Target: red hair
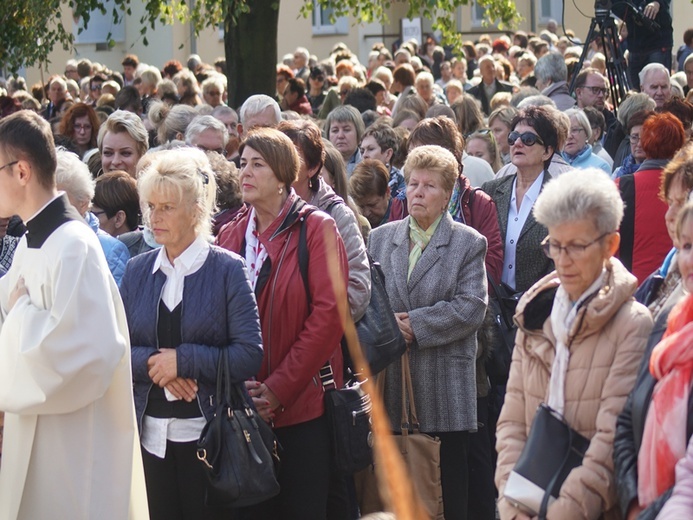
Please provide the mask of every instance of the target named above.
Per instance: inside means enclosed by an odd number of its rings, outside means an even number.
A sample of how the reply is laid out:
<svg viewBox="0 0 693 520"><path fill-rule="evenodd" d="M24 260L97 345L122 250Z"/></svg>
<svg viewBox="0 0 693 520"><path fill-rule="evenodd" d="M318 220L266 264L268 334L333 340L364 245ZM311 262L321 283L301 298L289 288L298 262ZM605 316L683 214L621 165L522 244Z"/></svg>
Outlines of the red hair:
<svg viewBox="0 0 693 520"><path fill-rule="evenodd" d="M679 119L669 113L661 113L649 117L644 123L642 128L641 145L648 159L671 159L682 146L685 142L685 134L683 126Z"/></svg>

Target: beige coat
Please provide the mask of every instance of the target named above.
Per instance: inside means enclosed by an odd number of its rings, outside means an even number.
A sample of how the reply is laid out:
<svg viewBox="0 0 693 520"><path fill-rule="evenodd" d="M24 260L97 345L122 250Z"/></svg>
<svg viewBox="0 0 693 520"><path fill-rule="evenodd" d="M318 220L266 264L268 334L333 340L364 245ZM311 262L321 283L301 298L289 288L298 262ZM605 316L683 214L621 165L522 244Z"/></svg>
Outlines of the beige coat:
<svg viewBox="0 0 693 520"><path fill-rule="evenodd" d="M570 359L566 377L565 400L565 417L571 426L591 441L581 466L572 471L562 486L559 498L548 508L548 520L620 518L614 481L612 452L616 420L634 383L637 371L652 325L650 311L632 299L637 281L618 260L612 259L607 265L608 276L606 284L594 298L579 311L569 336ZM515 318L520 328L516 340L505 401L497 427L498 460L495 478L501 498L508 477L523 448L538 405L548 401L548 388L555 351L555 339L549 317L554 294L559 282L555 272L538 281L520 300ZM512 520L519 511L502 498L498 503L501 519Z"/></svg>

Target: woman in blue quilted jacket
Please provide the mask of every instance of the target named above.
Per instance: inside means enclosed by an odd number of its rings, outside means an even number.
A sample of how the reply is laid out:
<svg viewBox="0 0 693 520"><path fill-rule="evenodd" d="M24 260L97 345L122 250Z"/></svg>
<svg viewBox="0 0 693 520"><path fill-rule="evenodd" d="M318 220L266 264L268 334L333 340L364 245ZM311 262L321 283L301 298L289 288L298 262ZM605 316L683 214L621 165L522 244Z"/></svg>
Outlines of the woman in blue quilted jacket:
<svg viewBox="0 0 693 520"><path fill-rule="evenodd" d="M222 349L227 349L231 376L235 383L244 381L258 372L263 357L258 310L242 260L236 255L209 244L216 186L207 158L198 149L180 149L152 154L151 163L139 174L138 183L144 219L161 248L135 257L128 264L121 287L130 333L135 406L140 435L151 520L187 520L229 518L230 511L205 507L205 480L202 463L196 459L196 443L207 420L212 417L215 405L217 363Z"/></svg>

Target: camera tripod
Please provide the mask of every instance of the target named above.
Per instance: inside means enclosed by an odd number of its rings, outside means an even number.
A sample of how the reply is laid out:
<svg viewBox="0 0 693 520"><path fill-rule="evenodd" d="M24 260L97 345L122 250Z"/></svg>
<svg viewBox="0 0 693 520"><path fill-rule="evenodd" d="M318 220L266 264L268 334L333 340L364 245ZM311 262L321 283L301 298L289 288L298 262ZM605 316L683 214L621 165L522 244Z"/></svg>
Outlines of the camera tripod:
<svg viewBox="0 0 693 520"><path fill-rule="evenodd" d="M577 76L582 68L589 49L589 44L598 36L601 40L601 48L606 59L606 66L607 78L609 82L610 94L613 104L615 114L618 107L630 88L625 61L620 51L618 33L614 19L610 15L610 9L603 9L597 8L595 13L596 17L592 18L585 44L570 85L570 93L574 93Z"/></svg>

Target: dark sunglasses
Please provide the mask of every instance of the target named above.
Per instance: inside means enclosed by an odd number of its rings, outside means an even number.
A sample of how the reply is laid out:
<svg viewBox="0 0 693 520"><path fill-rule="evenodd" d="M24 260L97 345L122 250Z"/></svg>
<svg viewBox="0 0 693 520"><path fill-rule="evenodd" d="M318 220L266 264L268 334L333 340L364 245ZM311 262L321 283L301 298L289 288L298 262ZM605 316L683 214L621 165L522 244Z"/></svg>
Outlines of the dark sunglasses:
<svg viewBox="0 0 693 520"><path fill-rule="evenodd" d="M508 145L514 145L518 138L522 140L520 141L526 146L532 146L537 143L544 146L544 143L538 135L531 132L526 132L521 134L516 131L512 131L508 136Z"/></svg>

